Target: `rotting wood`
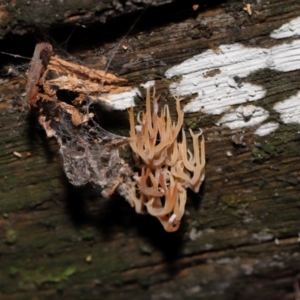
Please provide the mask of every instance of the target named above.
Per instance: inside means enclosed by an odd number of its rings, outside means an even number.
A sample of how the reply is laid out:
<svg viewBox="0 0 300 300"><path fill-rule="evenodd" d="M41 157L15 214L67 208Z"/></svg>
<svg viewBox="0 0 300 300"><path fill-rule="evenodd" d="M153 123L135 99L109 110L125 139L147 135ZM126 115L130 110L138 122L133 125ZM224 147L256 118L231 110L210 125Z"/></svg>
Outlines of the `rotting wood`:
<svg viewBox="0 0 300 300"><path fill-rule="evenodd" d="M131 90L131 87L118 87L111 84L126 82L126 79L119 78L109 73L99 70L90 69L84 66L68 62L53 55L52 46L45 43L36 46L29 73L26 88L26 98L29 109L37 107L37 118L39 123L45 130L47 137L55 137L60 147L60 152L63 158L63 164L66 175L72 184L79 186L92 183L101 187L103 196L107 197L116 190L127 199L130 193L132 184L131 177L132 171L128 164L119 156L119 148L128 145L128 138L115 135L106 131L94 122L92 126L88 123L94 117L94 113L89 113L86 107L88 103L97 100L101 102L109 103L108 99L98 96L105 92L118 93ZM67 91L75 95L71 104L66 103L59 95L60 90ZM45 55L48 61L44 60Z"/></svg>
<svg viewBox="0 0 300 300"><path fill-rule="evenodd" d="M46 43L41 43L36 46L31 63L31 67L27 75L28 79L26 86L26 100L29 107L36 106L36 103L40 100L57 102L58 98L57 94L59 90L65 90L76 94L76 98L72 102L79 105L87 98L100 101L109 102L109 100L99 96L100 93L119 93L131 90L131 87L125 86L115 86L114 84L122 83L124 84L127 80L101 70L94 70L81 65L66 61L54 55L51 44Z"/></svg>
<svg viewBox="0 0 300 300"><path fill-rule="evenodd" d="M27 81L25 90L26 96L26 102L29 107L35 106L38 97L39 83L40 79L46 68L51 55L52 55L52 46L47 43L41 43L36 46L31 62L31 66L28 72L27 77Z"/></svg>
<svg viewBox="0 0 300 300"><path fill-rule="evenodd" d="M138 217L122 199L116 198L109 202L99 199L92 188L74 189L65 183L55 145L51 140L47 152L38 139L27 139L28 125L17 110L18 98L15 93L23 94L25 80L13 78L0 88L5 100L0 103L2 113L0 138L1 142L0 170L4 183L1 187L1 228L0 289L2 299L60 297L67 299L100 297L108 299L165 299L258 299L295 300L294 285L298 279L300 259L299 254L299 124L283 124L280 114L272 108L276 103L298 94L300 71L258 70L243 80L264 87L267 92L264 98L253 103L269 111L269 118L280 123L277 130L264 137L254 135L255 128L233 129L215 125L221 116L186 112L185 128L196 128L201 124L205 132L207 156L206 180L200 194L195 197L188 195L187 214L178 233L166 236L156 222L146 216ZM200 13L197 17L185 18L154 27L127 38L128 51L118 51L112 67L113 72L128 78L131 87L155 78L158 92L168 96L168 86L179 78L164 79L165 70L209 49L209 45L221 46L225 44L243 43L247 47L271 48L275 45L284 45L297 41L297 37L284 40L271 39L269 34L300 15L299 1L262 1L252 6L253 14L249 17L242 2L229 2L226 9L218 8ZM86 62L100 58L97 51L85 55ZM13 156L13 150L23 154L31 151L32 156L20 158ZM109 46L103 46L103 55L109 55ZM143 108L144 102L139 102L136 112ZM92 257L91 263L85 263L88 256ZM128 124L119 129L128 130ZM175 115L174 106L170 113ZM170 10L173 16L178 12Z"/></svg>
<svg viewBox="0 0 300 300"><path fill-rule="evenodd" d="M147 7L151 7L162 6L175 0L166 0L150 1L146 0L127 2L125 3L121 1L106 0L99 2L94 0L90 1L84 0L77 3L75 2L70 3L67 1L60 2L59 4L54 6L50 3L42 1L37 1L34 3L25 3L19 0L14 2L9 2L9 1L1 3L0 10L1 19L0 20L0 39L12 33L21 35L27 32L31 32L33 30L38 32L42 28L48 28L57 24L63 24L67 26L73 25L78 26L83 26L99 23L104 23L114 18L141 11ZM47 11L47 15L45 15L45 11Z"/></svg>

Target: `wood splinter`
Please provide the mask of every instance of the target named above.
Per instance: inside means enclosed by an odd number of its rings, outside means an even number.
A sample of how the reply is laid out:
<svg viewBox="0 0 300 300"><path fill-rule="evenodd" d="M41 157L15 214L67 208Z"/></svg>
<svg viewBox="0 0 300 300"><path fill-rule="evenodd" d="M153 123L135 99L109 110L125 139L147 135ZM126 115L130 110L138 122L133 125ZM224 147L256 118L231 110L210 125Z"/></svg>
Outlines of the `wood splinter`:
<svg viewBox="0 0 300 300"><path fill-rule="evenodd" d="M116 94L132 90L132 87L119 85L126 83L126 79L117 77L113 74L100 70L91 69L85 66L63 60L54 54L52 46L48 43L40 43L36 45L30 69L27 75L28 78L26 88L26 100L30 108L35 107L38 100L59 102L57 94L58 90L67 90L77 95L73 102L76 104L81 104L83 99L88 98L95 101L109 102L109 98L101 97L101 93L111 93Z"/></svg>

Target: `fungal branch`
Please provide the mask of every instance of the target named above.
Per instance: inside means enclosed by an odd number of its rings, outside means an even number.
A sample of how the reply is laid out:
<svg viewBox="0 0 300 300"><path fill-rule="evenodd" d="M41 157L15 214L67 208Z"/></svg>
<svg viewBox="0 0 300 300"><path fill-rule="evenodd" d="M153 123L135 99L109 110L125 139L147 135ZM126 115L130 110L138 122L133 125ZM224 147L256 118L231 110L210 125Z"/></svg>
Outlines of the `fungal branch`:
<svg viewBox="0 0 300 300"><path fill-rule="evenodd" d="M155 89L151 97L149 88L146 97L146 112L139 112L137 116L137 121L138 125L135 125L133 108L129 109L130 131L130 143L135 161L140 169L140 173L135 173L132 188L132 195L129 201L132 206L134 206L137 213L142 213L146 212L153 216L157 217L166 231L171 232L178 230L183 215L187 198L186 188L189 188L198 193L205 176L205 148L202 130L196 134L189 130L193 141L193 152L187 149L186 134L182 128L182 141L178 143L178 136L183 124L184 113L180 108L180 104L181 98L176 98L177 123L172 122L168 105L165 105L158 115L158 97L155 97ZM153 108L151 109L151 99Z"/></svg>

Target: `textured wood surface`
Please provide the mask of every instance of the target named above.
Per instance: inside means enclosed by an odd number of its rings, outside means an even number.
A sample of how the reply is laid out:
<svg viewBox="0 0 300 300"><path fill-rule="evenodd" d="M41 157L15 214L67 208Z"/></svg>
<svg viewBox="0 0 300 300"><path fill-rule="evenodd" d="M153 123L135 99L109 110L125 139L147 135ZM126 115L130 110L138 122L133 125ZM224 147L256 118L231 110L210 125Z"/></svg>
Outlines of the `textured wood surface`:
<svg viewBox="0 0 300 300"><path fill-rule="evenodd" d="M165 233L156 219L143 215L137 215L124 199L116 195L108 200L100 198L100 192L90 186L75 188L68 183L63 172L57 145L54 140L48 140L34 118L26 111L22 111L25 75L3 77L0 87L1 100L0 163L0 299L7 299L255 299L296 299L294 284L300 269L299 233L300 127L297 123L285 124L273 108L276 103L298 93L300 70L284 71L262 69L253 72L243 80L262 87L267 91L265 97L253 103L269 111L269 119L278 122L279 126L274 132L262 137L254 134L258 126L232 129L217 124L222 115L214 115L197 112L185 114L185 129L201 127L205 132L207 162L205 183L198 194L189 193L187 212L179 231L173 234ZM297 37L283 41L270 38L271 32L300 15L299 1L263 0L252 4L252 9L257 11L250 16L243 10L244 4L240 1L230 1L206 8L182 10L180 6L172 5L146 11L132 33L121 41L128 49L119 48L108 71L129 79L129 84L136 87L149 80L156 80L157 90L169 104L173 102L168 86L181 78L166 79L164 75L168 69L210 49L217 51L221 45L241 43L246 47L270 48L285 43L292 43ZM98 27L77 28L72 34L67 47L68 59L96 68L102 68L111 56L115 44L120 41L130 25L130 17ZM128 134L127 112L109 112L99 118L105 128L120 134ZM66 41L70 32L62 29L60 36L57 30L51 31L53 40ZM144 106L143 99L137 99L136 112ZM34 42L29 42L27 52L33 52ZM56 50L63 55L64 45ZM9 66L4 64L1 71ZM14 45L19 40L15 36ZM240 144L240 136L244 137Z"/></svg>
<svg viewBox="0 0 300 300"><path fill-rule="evenodd" d="M70 26L79 26L83 24L105 23L107 20L128 14L132 14L146 7L154 7L164 5L172 2L172 0L146 1L148 0L134 1L104 0L100 1L86 0L81 1L65 0L44 1L36 0L30 2L21 0L13 1L2 1L0 8L0 37L2 38L12 33L21 35L29 32L36 31L40 28L46 29L50 27Z"/></svg>

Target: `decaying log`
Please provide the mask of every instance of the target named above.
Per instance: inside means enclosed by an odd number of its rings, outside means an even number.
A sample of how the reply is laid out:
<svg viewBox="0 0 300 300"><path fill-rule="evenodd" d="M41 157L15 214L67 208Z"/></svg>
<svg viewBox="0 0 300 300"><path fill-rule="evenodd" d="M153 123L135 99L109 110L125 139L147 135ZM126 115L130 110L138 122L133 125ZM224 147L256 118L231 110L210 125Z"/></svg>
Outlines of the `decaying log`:
<svg viewBox="0 0 300 300"><path fill-rule="evenodd" d="M78 64L66 61L54 55L52 46L47 43L41 43L36 46L33 57L30 64L31 66L27 75L26 92L25 99L29 108L35 107L40 100L45 102L50 101L57 102L59 97L57 96L59 90L66 90L77 95L73 102L79 104L86 98L93 100L105 101L109 102L108 100L98 96L101 94L106 93L116 94L132 90L132 88L127 86L117 86L113 84L125 83L126 79L118 77L102 70L94 70Z"/></svg>
<svg viewBox="0 0 300 300"><path fill-rule="evenodd" d="M184 128L195 130L201 126L204 132L206 147L206 178L199 194L188 194L186 214L177 233L164 233L158 221L146 215L137 215L123 198L113 194L110 200L101 199L100 191L92 186L77 188L68 183L62 171L62 163L55 141L46 138L39 125L24 110L25 77L1 78L0 173L2 177L0 195L1 226L0 261L0 299L30 298L99 299L295 299L299 298L300 253L299 248L299 182L300 178L299 135L299 79L300 75L299 26L300 7L297 0L263 0L250 3L251 13L246 4L239 1L229 1L207 9L190 5L190 11L183 11L172 5L146 12L132 34L124 38L108 71L128 80L128 85L140 89L141 95L146 95L141 85L155 80L157 92L169 104L172 116L176 115L174 95L186 97L182 104L185 111ZM90 67L109 60L115 40L97 41L94 36L80 49L81 39L71 52L68 61ZM128 136L129 125L127 111L105 111L95 110L102 128L123 136ZM145 106L144 97L134 97L135 114ZM123 156L130 164L130 155L124 151ZM85 35L96 33L86 30ZM74 31L73 44L77 37Z"/></svg>
<svg viewBox="0 0 300 300"><path fill-rule="evenodd" d="M38 31L41 28L45 28L56 27L63 24L65 26L81 26L92 25L96 23L104 23L111 19L138 12L147 7L151 7L162 6L175 0L167 0L151 1L147 0L131 1L108 0L96 1L88 1L84 0L77 3L73 1L67 1L47 2L38 0L29 2L18 1L3 1L0 6L0 39L11 33L18 34L22 34L34 31Z"/></svg>

